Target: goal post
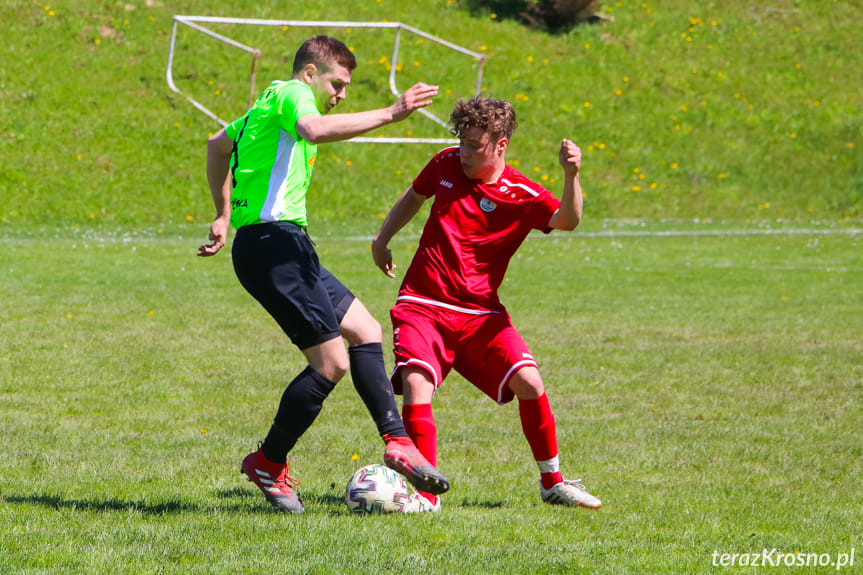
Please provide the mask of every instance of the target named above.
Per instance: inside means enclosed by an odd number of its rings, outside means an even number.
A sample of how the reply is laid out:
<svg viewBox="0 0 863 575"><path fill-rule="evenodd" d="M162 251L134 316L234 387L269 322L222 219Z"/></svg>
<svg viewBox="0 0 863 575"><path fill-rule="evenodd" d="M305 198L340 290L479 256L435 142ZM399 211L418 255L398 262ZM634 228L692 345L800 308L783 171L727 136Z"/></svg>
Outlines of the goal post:
<svg viewBox="0 0 863 575"><path fill-rule="evenodd" d="M471 58L477 63L477 73L475 85L475 96L482 92L482 77L486 56L400 22L364 22L280 20L174 15L166 74L167 84L172 91L182 96L201 112L223 126L228 123L202 103L177 87L173 77L173 70L178 30L178 25L182 25L247 53L251 56L249 84L249 107L253 103L258 62L262 54L261 50L209 29L201 24L228 24L253 26L366 29L393 30L394 36L388 82L390 91L398 98L401 94L397 80L397 76L402 30ZM357 143L425 143L446 144L459 143L455 138L377 137L358 137L346 141ZM426 109L421 108L416 111L432 122L446 129L448 128L446 122Z"/></svg>

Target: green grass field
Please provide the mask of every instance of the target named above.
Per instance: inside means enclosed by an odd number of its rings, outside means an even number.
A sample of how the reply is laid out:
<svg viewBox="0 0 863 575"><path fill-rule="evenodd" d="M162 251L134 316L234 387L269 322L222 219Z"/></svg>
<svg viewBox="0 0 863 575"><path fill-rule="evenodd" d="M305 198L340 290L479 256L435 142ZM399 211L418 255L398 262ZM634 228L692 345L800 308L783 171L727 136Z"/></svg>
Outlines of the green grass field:
<svg viewBox="0 0 863 575"><path fill-rule="evenodd" d="M453 376L436 397L442 468L454 483L440 516L353 518L342 502L343 485L354 468L381 458L382 446L348 379L340 385L292 456L308 511L300 517L276 515L238 471L239 461L265 432L283 386L302 365L279 330L234 281L228 258L196 260L196 227L186 226L139 234L56 234L51 231L3 238L1 391L4 468L0 485L0 571L7 573L258 573L269 572L338 573L368 570L420 573L712 573L712 553L844 553L863 548L861 329L863 298L862 236L831 227L819 234L705 235L703 228L678 230L688 235L648 236L630 226L529 240L512 267L503 295L542 365L558 424L564 471L582 478L606 503L598 512L547 507L539 501L535 470L513 405L499 407ZM373 269L365 239L322 240L323 258L382 319L394 298L396 284ZM395 243L396 259L407 258L412 237Z"/></svg>
<svg viewBox="0 0 863 575"><path fill-rule="evenodd" d="M605 1L603 11L614 20L554 37L485 14L472 18L458 2L387 0L301 6L231 1L34 2L13 0L0 4L6 34L0 45L0 430L0 573L682 573L832 573L855 552L854 573L863 565L863 150L863 57L858 47L863 4L856 0L775 0L771 2ZM585 222L572 234L533 235L512 262L501 296L541 364L557 422L563 469L605 502L598 512L547 507L540 502L536 472L513 405L499 407L453 375L435 398L441 468L454 484L439 515L354 518L342 502L344 484L356 467L381 460L383 447L348 377L337 387L318 420L290 456L308 511L300 517L275 514L239 472L239 462L265 434L283 388L304 363L275 324L237 284L227 253L205 261L194 256L213 214L204 174L205 138L219 127L167 88L164 76L173 14L268 18L401 21L488 55L484 93L513 100L521 122L509 155L519 168L556 191L558 138L571 137L584 148ZM383 214L438 146L322 145L309 200L311 225L322 259L366 304L389 332L388 312L399 286L372 266L368 243ZM226 116L242 114L248 89L248 58L188 34L180 42L175 72L178 83ZM474 64L405 39L402 78L440 82L439 116L470 86ZM385 105L389 38L352 29L348 38L360 61L346 110ZM264 49L257 87L279 76L304 31L220 29ZM447 136L428 122L415 118L383 131L390 135ZM393 244L396 260L405 270L420 227L414 223ZM810 566L739 566L765 550L769 561L810 561ZM735 568L717 563L737 553Z"/></svg>

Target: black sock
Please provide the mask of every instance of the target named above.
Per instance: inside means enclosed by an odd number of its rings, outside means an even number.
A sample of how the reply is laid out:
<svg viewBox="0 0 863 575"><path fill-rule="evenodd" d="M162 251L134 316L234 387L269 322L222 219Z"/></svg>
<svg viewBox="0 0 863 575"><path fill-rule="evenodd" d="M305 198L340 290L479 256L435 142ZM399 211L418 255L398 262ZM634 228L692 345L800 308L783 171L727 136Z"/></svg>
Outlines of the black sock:
<svg viewBox="0 0 863 575"><path fill-rule="evenodd" d="M263 456L272 463L284 463L289 452L306 430L310 427L321 410L325 400L336 384L308 366L288 386L283 395L273 424L262 446Z"/></svg>
<svg viewBox="0 0 863 575"><path fill-rule="evenodd" d="M349 347L350 368L353 381L356 389L366 405L381 435L388 434L394 436L408 436L400 416L389 377L386 372L383 356L382 346L381 342L372 342Z"/></svg>

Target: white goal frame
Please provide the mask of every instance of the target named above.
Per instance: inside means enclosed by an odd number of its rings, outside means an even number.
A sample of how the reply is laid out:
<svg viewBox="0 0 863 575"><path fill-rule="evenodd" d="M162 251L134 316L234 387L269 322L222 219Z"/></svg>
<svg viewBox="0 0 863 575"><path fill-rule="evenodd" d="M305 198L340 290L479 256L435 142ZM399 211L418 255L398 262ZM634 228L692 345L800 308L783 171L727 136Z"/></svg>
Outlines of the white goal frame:
<svg viewBox="0 0 863 575"><path fill-rule="evenodd" d="M486 56L472 51L400 22L362 22L306 21L256 19L174 15L166 75L167 83L172 91L181 95L197 109L223 126L228 124L201 103L179 89L173 81L173 65L178 24L182 24L199 32L249 53L252 57L249 93L249 106L253 103L258 60L262 50L248 46L200 25L208 23L266 26L356 28L390 29L395 31L395 36L389 74L389 86L392 93L398 98L401 94L396 82L396 73L402 29L473 58L478 64L475 95L480 95L482 88L482 77ZM358 137L347 141L357 143L424 143L447 144L459 143L457 139L447 138L405 138L383 137ZM447 123L425 109L420 108L416 111L444 128L448 128Z"/></svg>

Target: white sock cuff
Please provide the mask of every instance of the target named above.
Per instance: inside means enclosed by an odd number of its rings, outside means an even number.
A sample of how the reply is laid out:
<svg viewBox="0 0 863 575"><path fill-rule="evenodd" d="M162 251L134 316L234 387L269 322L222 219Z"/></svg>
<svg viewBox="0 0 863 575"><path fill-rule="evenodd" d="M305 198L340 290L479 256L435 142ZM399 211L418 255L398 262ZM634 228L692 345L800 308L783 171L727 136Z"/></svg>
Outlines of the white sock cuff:
<svg viewBox="0 0 863 575"><path fill-rule="evenodd" d="M541 461L537 461L538 466L541 473L550 473L559 471L559 455L557 455L549 460Z"/></svg>

